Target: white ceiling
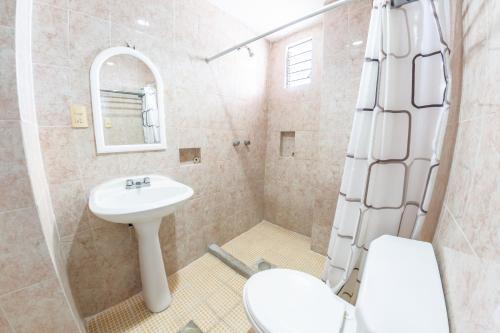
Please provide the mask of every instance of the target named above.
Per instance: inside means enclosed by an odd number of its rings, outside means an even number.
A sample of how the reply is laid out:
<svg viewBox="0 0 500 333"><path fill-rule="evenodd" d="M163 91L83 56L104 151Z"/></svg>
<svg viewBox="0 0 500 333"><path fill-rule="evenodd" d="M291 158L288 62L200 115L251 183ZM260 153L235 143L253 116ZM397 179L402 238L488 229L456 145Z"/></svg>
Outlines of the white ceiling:
<svg viewBox="0 0 500 333"><path fill-rule="evenodd" d="M233 16L258 33L262 33L272 29L322 7L325 0L207 0L224 11ZM267 37L270 40L277 40L291 33L312 25L321 21L321 14L319 16L297 24Z"/></svg>

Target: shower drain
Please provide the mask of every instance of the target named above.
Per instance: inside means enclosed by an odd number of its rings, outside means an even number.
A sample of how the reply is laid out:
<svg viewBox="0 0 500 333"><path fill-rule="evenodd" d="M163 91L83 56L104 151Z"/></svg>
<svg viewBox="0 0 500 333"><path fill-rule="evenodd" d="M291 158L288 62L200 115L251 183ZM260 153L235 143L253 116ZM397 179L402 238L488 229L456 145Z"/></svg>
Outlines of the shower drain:
<svg viewBox="0 0 500 333"><path fill-rule="evenodd" d="M258 272L274 268L278 267L277 266L269 262L263 258L259 258L253 266L252 268L256 271Z"/></svg>
<svg viewBox="0 0 500 333"><path fill-rule="evenodd" d="M187 325L180 329L177 333L203 333L203 331L191 320Z"/></svg>

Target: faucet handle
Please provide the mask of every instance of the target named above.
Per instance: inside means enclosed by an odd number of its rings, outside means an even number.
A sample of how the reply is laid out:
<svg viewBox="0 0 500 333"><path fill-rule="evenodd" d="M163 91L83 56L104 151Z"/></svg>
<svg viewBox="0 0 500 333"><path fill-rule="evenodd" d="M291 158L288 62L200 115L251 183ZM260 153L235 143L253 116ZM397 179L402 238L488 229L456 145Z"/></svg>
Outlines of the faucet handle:
<svg viewBox="0 0 500 333"><path fill-rule="evenodd" d="M128 189L133 188L134 184L134 183L133 179L127 179L126 182L126 189Z"/></svg>
<svg viewBox="0 0 500 333"><path fill-rule="evenodd" d="M145 184L150 184L150 177L144 177L143 182Z"/></svg>

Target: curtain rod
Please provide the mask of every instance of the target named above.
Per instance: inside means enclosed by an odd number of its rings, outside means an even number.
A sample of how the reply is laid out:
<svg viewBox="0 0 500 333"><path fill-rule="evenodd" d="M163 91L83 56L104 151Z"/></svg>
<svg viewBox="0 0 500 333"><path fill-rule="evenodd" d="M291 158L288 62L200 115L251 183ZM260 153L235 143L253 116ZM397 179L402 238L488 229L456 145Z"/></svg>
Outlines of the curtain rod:
<svg viewBox="0 0 500 333"><path fill-rule="evenodd" d="M289 22L271 30L238 44L223 51L211 57L206 58L205 61L208 63L214 60L249 44L263 38L276 32L284 29L295 24L313 17L331 10L338 7L349 3L358 0L337 0L337 1L327 5L304 16Z"/></svg>

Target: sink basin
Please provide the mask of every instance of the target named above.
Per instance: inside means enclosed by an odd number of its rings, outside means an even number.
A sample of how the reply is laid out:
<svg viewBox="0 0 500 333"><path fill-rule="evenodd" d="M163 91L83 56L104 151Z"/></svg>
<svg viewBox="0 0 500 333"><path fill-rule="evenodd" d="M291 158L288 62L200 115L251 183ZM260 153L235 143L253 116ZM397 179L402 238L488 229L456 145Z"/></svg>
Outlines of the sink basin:
<svg viewBox="0 0 500 333"><path fill-rule="evenodd" d="M96 186L91 192L89 200L89 208L98 217L110 222L125 224L133 224L138 238L140 267L142 284L145 303L152 312L160 312L164 310L171 304L172 298L168 285L158 234L161 222L163 217L173 213L181 204L192 196L194 192L190 187L163 176L155 175L143 175L139 176L115 179ZM149 182L137 188L127 188L127 179L142 180L147 178Z"/></svg>
<svg viewBox="0 0 500 333"><path fill-rule="evenodd" d="M89 205L90 210L97 216L108 221L118 223L134 224L143 223L153 219L161 218L174 212L179 205L193 195L193 190L189 187L164 176L152 175L144 175L138 176L115 179L97 186L91 191ZM142 179L146 177L150 178L150 186L133 189L125 189L126 179Z"/></svg>

